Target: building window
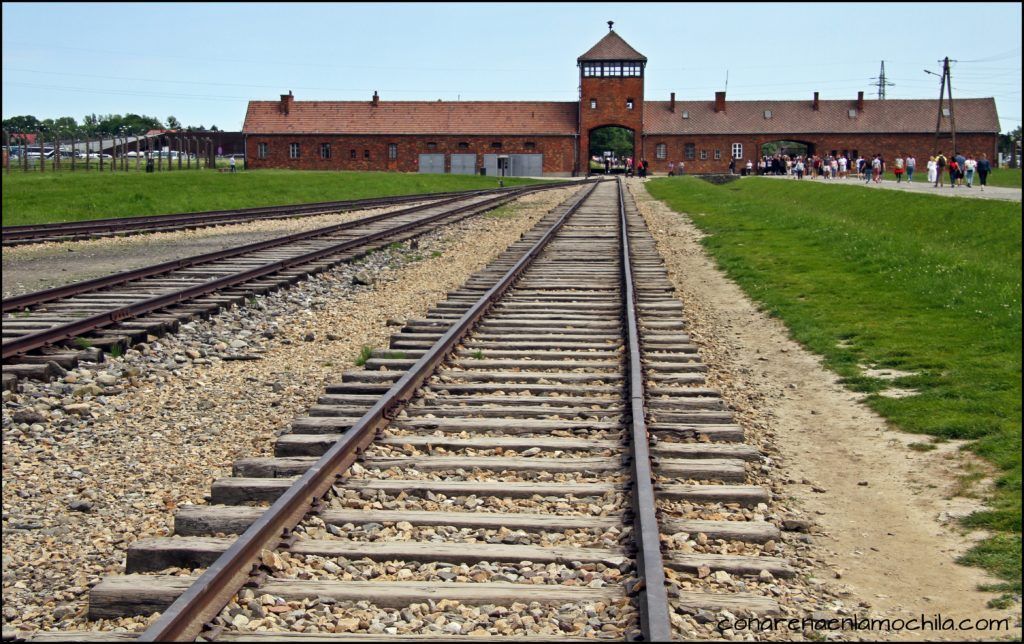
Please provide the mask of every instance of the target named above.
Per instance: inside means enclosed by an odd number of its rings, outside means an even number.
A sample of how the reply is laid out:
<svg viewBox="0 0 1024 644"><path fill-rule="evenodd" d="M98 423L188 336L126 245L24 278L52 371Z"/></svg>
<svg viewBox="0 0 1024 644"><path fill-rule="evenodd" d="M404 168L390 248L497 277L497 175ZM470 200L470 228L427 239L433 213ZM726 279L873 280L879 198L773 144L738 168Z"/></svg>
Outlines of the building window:
<svg viewBox="0 0 1024 644"><path fill-rule="evenodd" d="M590 108L592 109L596 109L597 107L597 100L595 99L590 99Z"/></svg>
<svg viewBox="0 0 1024 644"><path fill-rule="evenodd" d="M715 149L714 152L714 159L716 160L720 160L721 158L721 150L719 149Z"/></svg>
<svg viewBox="0 0 1024 644"><path fill-rule="evenodd" d="M388 159L392 161L397 160L398 152L398 145L395 143L388 143Z"/></svg>
<svg viewBox="0 0 1024 644"><path fill-rule="evenodd" d="M262 159L266 159L268 154L268 143L258 143L257 148L257 158Z"/></svg>
<svg viewBox="0 0 1024 644"><path fill-rule="evenodd" d="M428 150L436 150L437 146L437 142L427 142L426 146Z"/></svg>
<svg viewBox="0 0 1024 644"><path fill-rule="evenodd" d="M364 161L365 160L369 160L370 158L370 152L368 149L364 149L363 154Z"/></svg>
<svg viewBox="0 0 1024 644"><path fill-rule="evenodd" d="M634 102L632 98L628 98L626 102L626 106L627 110L632 110L634 107Z"/></svg>
<svg viewBox="0 0 1024 644"><path fill-rule="evenodd" d="M686 160L693 160L695 157L695 144L689 143L684 145L684 152Z"/></svg>
<svg viewBox="0 0 1024 644"><path fill-rule="evenodd" d="M300 150L299 143L291 143L290 145L289 154L290 158L295 159L300 158Z"/></svg>
<svg viewBox="0 0 1024 644"><path fill-rule="evenodd" d="M848 114L849 118L856 118L857 114L857 109L855 108L851 108L853 109L849 109Z"/></svg>
<svg viewBox="0 0 1024 644"><path fill-rule="evenodd" d="M357 152L355 149L351 149L350 152L350 159L351 159L355 160L357 157Z"/></svg>
<svg viewBox="0 0 1024 644"><path fill-rule="evenodd" d="M689 119L689 112L684 110L682 113L682 118L685 119Z"/></svg>
<svg viewBox="0 0 1024 644"><path fill-rule="evenodd" d="M624 63L622 66L622 75L628 77L638 77L642 75L641 71L643 67L638 63Z"/></svg>
<svg viewBox="0 0 1024 644"><path fill-rule="evenodd" d="M732 157L738 159L743 159L743 145L740 143L733 143L732 146Z"/></svg>
<svg viewBox="0 0 1024 644"><path fill-rule="evenodd" d="M468 142L459 142L457 147L464 150L469 148L469 146Z"/></svg>
<svg viewBox="0 0 1024 644"><path fill-rule="evenodd" d="M320 154L322 159L331 159L331 147L329 143L321 143Z"/></svg>
<svg viewBox="0 0 1024 644"><path fill-rule="evenodd" d="M708 156L707 150L702 149L701 151L700 149L700 159L703 160L707 160Z"/></svg>
<svg viewBox="0 0 1024 644"><path fill-rule="evenodd" d="M500 142L492 142L490 146L491 148L496 149L501 149L502 147L502 143Z"/></svg>
<svg viewBox="0 0 1024 644"><path fill-rule="evenodd" d="M535 149L536 145L535 146L535 142L525 142L524 146L526 150L527 149Z"/></svg>
<svg viewBox="0 0 1024 644"><path fill-rule="evenodd" d="M667 158L667 144L661 143L656 145L656 159L660 159L663 160Z"/></svg>
<svg viewBox="0 0 1024 644"><path fill-rule="evenodd" d="M772 117L772 111L770 110L764 110L763 114L765 119L771 119Z"/></svg>
<svg viewBox="0 0 1024 644"><path fill-rule="evenodd" d="M609 63L604 63L604 76L622 76L622 67L621 63L617 62L613 62Z"/></svg>

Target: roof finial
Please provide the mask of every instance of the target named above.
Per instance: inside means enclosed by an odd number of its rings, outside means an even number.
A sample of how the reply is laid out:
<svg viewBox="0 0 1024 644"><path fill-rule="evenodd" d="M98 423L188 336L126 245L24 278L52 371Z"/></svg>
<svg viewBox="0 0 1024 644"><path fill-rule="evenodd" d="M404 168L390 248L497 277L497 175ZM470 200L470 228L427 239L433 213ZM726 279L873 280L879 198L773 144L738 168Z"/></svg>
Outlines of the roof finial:
<svg viewBox="0 0 1024 644"><path fill-rule="evenodd" d="M609 20L607 23L610 31L611 31L614 23L613 21Z"/></svg>

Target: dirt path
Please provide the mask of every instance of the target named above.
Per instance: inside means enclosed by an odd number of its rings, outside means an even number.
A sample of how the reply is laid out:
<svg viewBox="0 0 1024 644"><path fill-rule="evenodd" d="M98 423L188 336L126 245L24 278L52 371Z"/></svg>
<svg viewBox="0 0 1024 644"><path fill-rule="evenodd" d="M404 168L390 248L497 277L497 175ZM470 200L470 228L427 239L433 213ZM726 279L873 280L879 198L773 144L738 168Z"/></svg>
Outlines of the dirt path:
<svg viewBox="0 0 1024 644"><path fill-rule="evenodd" d="M964 535L949 519L974 510L976 501L951 496L965 467L985 467L979 460L959 451L951 442L932 452L912 451L905 446L923 438L889 429L885 420L858 401L858 395L843 388L817 358L790 339L785 326L760 311L714 264L699 244L702 233L687 219L654 200L636 179L629 184L657 242L681 298L690 330L711 370L709 384L719 387L742 423L782 467L777 493L816 522L813 558L819 562L817 578L848 592L848 605L860 603L869 617L916 617L938 613L955 619L1009 616L1013 636L1020 638L1020 605L999 612L985 607L995 595L978 591L978 585L995 581L981 570L953 563L979 535ZM1000 633L939 632L895 634L873 632L868 636L904 639L991 639Z"/></svg>

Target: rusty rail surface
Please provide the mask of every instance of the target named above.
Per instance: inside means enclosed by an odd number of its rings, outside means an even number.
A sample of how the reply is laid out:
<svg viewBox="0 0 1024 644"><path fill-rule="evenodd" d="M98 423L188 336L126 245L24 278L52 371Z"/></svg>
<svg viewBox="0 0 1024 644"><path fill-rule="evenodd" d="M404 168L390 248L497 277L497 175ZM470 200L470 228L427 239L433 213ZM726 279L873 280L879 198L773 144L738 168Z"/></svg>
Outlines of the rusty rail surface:
<svg viewBox="0 0 1024 644"><path fill-rule="evenodd" d="M474 304L352 427L221 555L137 640L142 642L195 640L209 620L216 616L245 583L264 549L275 549L332 486L338 476L354 462L358 455L373 439L377 430L395 413L398 405L409 400L414 392L526 269L568 219L596 188L596 183L570 206L567 210L497 283L481 296Z"/></svg>
<svg viewBox="0 0 1024 644"><path fill-rule="evenodd" d="M630 461L632 478L633 520L638 575L641 581L638 605L642 630L646 641L667 641L671 639L671 623L656 509L648 430L646 424L644 379L632 266L622 180L617 179L618 188L622 251L623 299L625 318L630 414Z"/></svg>

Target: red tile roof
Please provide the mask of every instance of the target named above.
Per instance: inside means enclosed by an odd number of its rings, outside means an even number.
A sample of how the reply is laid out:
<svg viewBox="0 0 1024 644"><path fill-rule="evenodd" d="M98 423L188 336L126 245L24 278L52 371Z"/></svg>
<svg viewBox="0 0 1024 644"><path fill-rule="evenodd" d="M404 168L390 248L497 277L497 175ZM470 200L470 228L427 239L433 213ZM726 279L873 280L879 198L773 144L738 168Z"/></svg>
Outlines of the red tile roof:
<svg viewBox="0 0 1024 644"><path fill-rule="evenodd" d="M848 111L856 108L856 100L820 100L818 111L812 110L812 101L728 101L724 112L714 112L715 101L677 101L674 113L669 110L669 102L646 101L644 105L644 134L750 134L889 133L934 133L938 107L937 100L922 99L890 100L865 100L864 109L851 118ZM953 105L957 132L999 133L1000 129L994 98L957 99ZM943 131L949 131L949 118L943 118ZM771 118L764 118L765 109L772 112ZM685 112L690 118L682 118Z"/></svg>
<svg viewBox="0 0 1024 644"><path fill-rule="evenodd" d="M587 61L647 61L646 57L638 52L621 38L615 31L611 30L602 39L589 50L578 58L578 62Z"/></svg>
<svg viewBox="0 0 1024 644"><path fill-rule="evenodd" d="M380 102L376 107L369 101L293 101L286 115L280 109L280 101L250 101L243 128L246 134L373 134L468 135L472 134L517 135L573 135L577 133L578 102L418 102Z"/></svg>

